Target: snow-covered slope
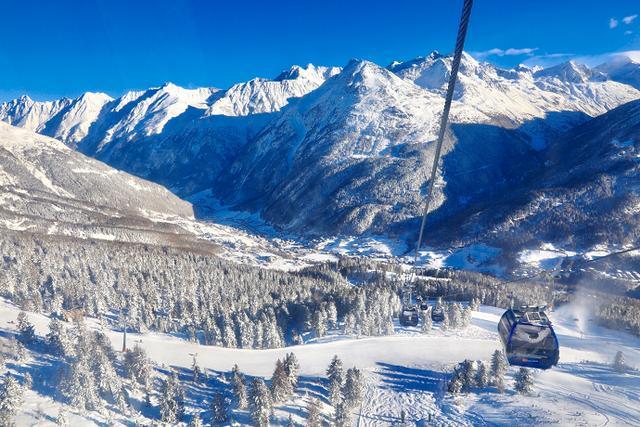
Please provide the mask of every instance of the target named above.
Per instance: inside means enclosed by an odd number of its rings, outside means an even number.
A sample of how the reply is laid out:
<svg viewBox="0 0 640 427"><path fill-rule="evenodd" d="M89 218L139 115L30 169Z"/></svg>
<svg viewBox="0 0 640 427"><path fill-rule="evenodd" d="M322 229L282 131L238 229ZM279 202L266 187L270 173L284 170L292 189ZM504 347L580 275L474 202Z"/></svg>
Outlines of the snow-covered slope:
<svg viewBox="0 0 640 427"><path fill-rule="evenodd" d="M193 216L191 205L179 199L160 186L116 170L72 150L59 141L2 123L0 125L0 228L40 233L112 240L155 241L162 240L160 235L176 227L159 227L149 219L149 215L156 215L189 219Z"/></svg>
<svg viewBox="0 0 640 427"><path fill-rule="evenodd" d="M362 338L341 335L324 337L320 342L270 350L234 349L199 345L176 336L155 333L129 334L128 341L144 348L153 362L177 369L181 373L186 390L187 420L193 413L210 410L206 405L214 392L230 387L222 378L236 363L246 375L270 378L276 361L292 351L300 362L300 379L296 397L276 406L271 425L286 425L290 414L296 423L303 423L306 415L305 407L310 396L326 400L325 370L334 355L338 355L347 369L355 365L363 371L366 381L363 403L353 411L352 423L367 426L390 425L399 422L400 412L404 410L407 421L425 426L429 417L438 425L454 426L571 425L593 426L610 425L637 425L640 421L640 409L637 404L640 394L640 339L627 334L608 330L593 324L579 304L572 304L550 314L560 341L560 364L551 370L534 372L533 392L524 396L513 392L513 378L518 368L509 368L506 380L507 393L501 395L492 386L455 396L446 393L445 386L453 366L465 359L489 361L492 352L501 347L496 330L501 310L489 306L473 313L472 326L463 331L442 331L437 327L425 336L412 329L397 328L396 335ZM26 401L17 415L17 425L35 423L38 415L54 418L64 409L72 424L94 425L104 423L106 418L95 411L80 412L52 398L50 388L35 387L27 392ZM29 371L48 373L43 353L29 351L25 367L9 362L8 367L14 374ZM8 333L17 333L15 320L20 309L5 301L0 301L0 326ZM110 422L126 425L151 422L145 415L157 417L157 412L142 411L128 418L112 414ZM209 377L208 381L191 387L191 369L194 355ZM29 318L41 338L48 332L49 317L29 312ZM618 374L610 365L617 351L623 351L630 371ZM103 329L115 349L121 348L122 336L120 331ZM233 409L233 416L241 422L249 420L245 411ZM323 412L329 419L334 411L330 405L322 404ZM92 318L87 322L100 328Z"/></svg>
<svg viewBox="0 0 640 427"><path fill-rule="evenodd" d="M640 232L638 218L640 210L640 100L624 105L589 121L570 131L543 152L545 160L525 180L487 201L475 204L459 214L444 221L432 231L438 233L438 239L456 245L465 245L480 240L503 249L504 259L515 256L523 250L539 251L545 246L555 247L562 251L585 252L597 247L606 252L632 245L637 245ZM638 270L634 265L637 256L629 259L617 258L610 268L623 272L627 263L630 271ZM631 282L637 281L632 275Z"/></svg>

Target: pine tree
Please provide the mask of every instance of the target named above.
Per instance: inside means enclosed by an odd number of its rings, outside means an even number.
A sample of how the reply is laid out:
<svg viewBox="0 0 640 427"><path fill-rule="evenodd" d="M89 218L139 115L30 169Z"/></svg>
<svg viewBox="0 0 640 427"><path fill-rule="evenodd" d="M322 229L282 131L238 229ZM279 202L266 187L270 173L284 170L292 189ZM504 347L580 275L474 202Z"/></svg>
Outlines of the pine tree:
<svg viewBox="0 0 640 427"><path fill-rule="evenodd" d="M182 420L184 412L184 392L178 378L176 373L172 372L169 376L163 383L160 401L160 412L162 421L168 423L176 423Z"/></svg>
<svg viewBox="0 0 640 427"><path fill-rule="evenodd" d="M527 394L531 392L533 388L533 377L531 371L525 367L519 369L514 378L515 380L514 388L518 393L523 394Z"/></svg>
<svg viewBox="0 0 640 427"><path fill-rule="evenodd" d="M237 406L240 409L246 409L249 403L246 382L244 375L240 372L238 366L234 365L232 369L232 375L231 380L232 386L232 390L236 400Z"/></svg>
<svg viewBox="0 0 640 427"><path fill-rule="evenodd" d="M287 354L284 360L284 368L290 383L293 391L297 387L298 379L299 364L295 354L292 352Z"/></svg>
<svg viewBox="0 0 640 427"><path fill-rule="evenodd" d="M364 392L364 384L361 371L354 367L347 370L346 375L345 384L343 388L344 403L348 408L352 408L356 406L361 402Z"/></svg>
<svg viewBox="0 0 640 427"><path fill-rule="evenodd" d="M613 367L615 371L621 373L625 373L627 369L626 363L624 355L622 351L618 351L615 356L613 363Z"/></svg>
<svg viewBox="0 0 640 427"><path fill-rule="evenodd" d="M271 381L271 389L272 397L274 402L283 402L290 397L293 393L293 388L284 368L284 366L280 359L277 359L276 365Z"/></svg>
<svg viewBox="0 0 640 427"><path fill-rule="evenodd" d="M153 370L151 362L147 356L146 351L137 344L133 348L125 353L123 362L126 375L136 383L144 386L145 390L148 388L152 380Z"/></svg>
<svg viewBox="0 0 640 427"><path fill-rule="evenodd" d="M475 382L476 372L475 363L472 361L467 359L460 364L462 380L462 392L470 392L471 388L475 386Z"/></svg>
<svg viewBox="0 0 640 427"><path fill-rule="evenodd" d="M490 374L490 380L491 384L495 386L501 394L503 393L505 388L504 385L504 376L507 371L508 367L507 361L504 356L503 352L499 350L495 350L492 356Z"/></svg>
<svg viewBox="0 0 640 427"><path fill-rule="evenodd" d="M452 377L449 381L447 385L448 391L453 394L457 394L461 393L463 386L463 378L459 364L454 370Z"/></svg>
<svg viewBox="0 0 640 427"><path fill-rule="evenodd" d="M326 317L324 312L320 307L313 313L312 323L312 327L315 332L317 337L322 337L326 335L327 331L327 322Z"/></svg>
<svg viewBox="0 0 640 427"><path fill-rule="evenodd" d="M229 419L229 407L228 402L221 392L217 392L214 397L211 403L211 418L214 423L221 424L226 423Z"/></svg>
<svg viewBox="0 0 640 427"><path fill-rule="evenodd" d="M329 400L335 408L342 400L343 372L343 362L335 354L327 370L327 376L329 380Z"/></svg>
<svg viewBox="0 0 640 427"><path fill-rule="evenodd" d="M52 354L60 356L68 356L70 345L66 331L62 323L57 318L53 317L49 324L49 332L46 336L46 342Z"/></svg>
<svg viewBox="0 0 640 427"><path fill-rule="evenodd" d="M0 426L8 426L13 425L13 417L15 416L22 405L24 392L23 388L13 376L7 375L0 387Z"/></svg>
<svg viewBox="0 0 640 427"><path fill-rule="evenodd" d="M322 423L320 408L320 403L318 399L313 398L308 402L307 409L307 415L305 423L305 427L321 427Z"/></svg>
<svg viewBox="0 0 640 427"><path fill-rule="evenodd" d="M194 383L199 383L201 379L202 375L202 374L201 370L198 364L196 356L194 354L193 358L192 367L192 375L193 375L192 379Z"/></svg>
<svg viewBox="0 0 640 427"><path fill-rule="evenodd" d="M423 333L427 333L431 331L432 327L432 317L431 308L429 308L429 309L421 311L421 332Z"/></svg>
<svg viewBox="0 0 640 427"><path fill-rule="evenodd" d="M332 300L327 304L326 315L329 328L334 329L336 329L338 325L338 318L337 309L335 304Z"/></svg>
<svg viewBox="0 0 640 427"><path fill-rule="evenodd" d="M76 351L78 356L73 360L66 370L62 380L62 388L61 392L70 404L82 410L96 410L102 408L102 402L98 395L98 389L95 377L92 371L89 348L83 348L81 344Z"/></svg>
<svg viewBox="0 0 640 427"><path fill-rule="evenodd" d="M190 423L189 422L189 427L204 427L204 424L199 414L197 413L195 413L192 417Z"/></svg>
<svg viewBox="0 0 640 427"><path fill-rule="evenodd" d="M484 388L488 386L489 382L489 375L487 370L486 365L483 361L479 361L478 364L475 376L475 380L476 386L480 388Z"/></svg>
<svg viewBox="0 0 640 427"><path fill-rule="evenodd" d="M472 317L472 309L468 306L462 310L462 327L464 328L468 327L471 323Z"/></svg>
<svg viewBox="0 0 640 427"><path fill-rule="evenodd" d="M440 328L442 331L447 331L452 328L451 327L448 310L446 304L445 306L444 304L442 314L443 312L443 319L441 323Z"/></svg>
<svg viewBox="0 0 640 427"><path fill-rule="evenodd" d="M93 345L94 349L90 363L91 370L95 379L98 395L120 405L126 407L124 400L123 386L119 376L117 374L112 360L104 349L97 345Z"/></svg>
<svg viewBox="0 0 640 427"><path fill-rule="evenodd" d="M337 406L335 411L334 424L337 427L346 427L351 425L351 412L349 408L343 403L339 403Z"/></svg>
<svg viewBox="0 0 640 427"><path fill-rule="evenodd" d="M27 345L31 344L35 339L35 330L33 324L30 323L26 314L23 310L18 314L17 321L17 327L19 332L18 339L22 344Z"/></svg>
<svg viewBox="0 0 640 427"><path fill-rule="evenodd" d="M263 379L259 378L253 381L251 389L250 399L250 408L251 416L258 426L267 426L273 411L273 405L270 392L266 384Z"/></svg>

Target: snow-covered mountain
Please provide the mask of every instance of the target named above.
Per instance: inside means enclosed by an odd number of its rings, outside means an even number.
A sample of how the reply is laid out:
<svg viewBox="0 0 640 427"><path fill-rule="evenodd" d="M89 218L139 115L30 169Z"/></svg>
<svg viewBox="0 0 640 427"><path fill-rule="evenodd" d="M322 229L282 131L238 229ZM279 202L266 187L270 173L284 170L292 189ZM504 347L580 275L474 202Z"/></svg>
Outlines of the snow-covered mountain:
<svg viewBox="0 0 640 427"><path fill-rule="evenodd" d="M542 148L548 136L545 131L564 131L587 119L601 114L624 103L640 98L640 92L625 84L610 80L601 72L592 70L585 65L569 62L545 69L536 70L523 66L510 70L499 69L491 64L478 62L468 54L463 54L455 96L461 103L475 107L492 118L495 123L508 127L521 127L528 133L535 148ZM450 72L452 58L433 51L430 55L405 62L394 62L388 68L403 78L414 82L427 90L444 93ZM563 114L560 121L557 113L572 112L577 114ZM539 122L544 119L544 126Z"/></svg>
<svg viewBox="0 0 640 427"><path fill-rule="evenodd" d="M365 61L352 61L343 69L312 66L291 68L274 79L255 79L226 89L186 89L170 84L148 90L128 93L117 99L85 95L79 99L37 104L25 98L1 105L2 120L58 137L71 146L114 167L167 186L180 197L189 197L206 190L232 206L257 212L274 225L298 231L337 233L387 232L409 227L419 214L450 66L451 58L435 53L384 68ZM570 62L542 70L522 67L506 71L464 55L452 113L451 130L446 141L434 208L437 218L460 213L474 204L522 182L545 161L545 145L573 127L622 104L640 98L640 90L611 79L607 73Z"/></svg>
<svg viewBox="0 0 640 427"><path fill-rule="evenodd" d="M342 72L308 95L292 103L264 128L254 140L245 145L228 172L220 176L213 190L225 201L246 209L260 210L267 220L288 228L329 232L359 233L380 230L386 226L417 216L434 149L433 144L443 100L439 94L427 91L371 62L354 60L347 65ZM529 150L524 140L502 129L477 123L491 123L491 118L472 106L456 101L452 109L453 122L470 127L469 131L476 136L493 134L483 145L467 146L467 166L488 162L491 166L474 182L481 183L493 174L500 180L505 180L508 167L504 161L509 158L514 164ZM462 162L455 138L451 135L444 147L444 155ZM438 186L436 208L444 199L445 186ZM476 186L470 193L484 190Z"/></svg>

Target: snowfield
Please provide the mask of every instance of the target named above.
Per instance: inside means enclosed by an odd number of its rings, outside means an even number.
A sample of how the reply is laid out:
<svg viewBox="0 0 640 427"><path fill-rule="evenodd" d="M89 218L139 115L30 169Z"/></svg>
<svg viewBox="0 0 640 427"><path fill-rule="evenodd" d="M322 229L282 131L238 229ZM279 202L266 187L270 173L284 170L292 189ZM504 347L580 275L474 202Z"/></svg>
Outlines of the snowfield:
<svg viewBox="0 0 640 427"><path fill-rule="evenodd" d="M396 328L396 335L362 338L334 334L317 342L274 350L242 350L199 345L175 336L153 333L127 335L130 348L136 342L147 351L151 359L164 367L170 366L187 373L196 354L201 368L206 368L211 380L220 386L220 373L228 372L235 363L246 375L270 377L276 360L292 350L299 359L301 379L297 398L276 409L273 425L285 424L290 413L295 422L303 423L305 402L308 396L323 394L323 376L330 359L336 354L344 361L346 367L357 366L365 371L367 382L364 402L354 415L354 425L367 426L391 425L399 422L400 411L404 410L409 422L432 419L436 425L640 425L640 338L606 329L592 323L578 306L570 305L551 313L561 346L560 364L552 370L535 372L534 394L524 397L514 393L510 382L516 368L509 369L506 394L499 394L492 388L455 396L445 393L446 381L453 365L465 359L488 361L492 352L501 347L495 327L503 310L485 306L473 314L472 326L463 331L442 332L436 328L426 336L411 328ZM37 390L28 392L25 404L17 419L18 425L51 425L62 405ZM104 419L99 415L74 413L70 407L66 409L71 425L101 424L134 425L135 419L117 418ZM0 303L0 342L16 331L15 321L19 309L3 299ZM616 373L609 365L617 351L623 351L628 365L636 369L625 374ZM189 413L196 407L204 409L211 396L192 395L193 389L188 387ZM49 318L30 312L29 316L40 336L46 335ZM106 330L116 350L122 346L122 332ZM244 411L235 411L235 419L242 424L247 420ZM32 369L40 360L34 352L31 362L20 365ZM331 409L324 400L323 409L328 416ZM89 323L98 329L98 322L92 318Z"/></svg>

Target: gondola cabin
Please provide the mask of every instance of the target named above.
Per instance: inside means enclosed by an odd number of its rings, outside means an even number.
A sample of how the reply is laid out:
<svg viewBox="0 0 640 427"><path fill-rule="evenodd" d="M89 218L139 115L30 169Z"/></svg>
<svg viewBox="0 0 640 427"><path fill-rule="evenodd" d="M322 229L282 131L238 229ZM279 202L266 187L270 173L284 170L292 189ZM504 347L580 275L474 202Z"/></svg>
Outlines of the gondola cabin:
<svg viewBox="0 0 640 427"><path fill-rule="evenodd" d="M413 306L403 306L399 318L400 324L403 326L417 326L419 322L419 315L417 307Z"/></svg>
<svg viewBox="0 0 640 427"><path fill-rule="evenodd" d="M508 361L510 365L544 369L548 369L557 364L559 359L559 344L551 323L543 308L537 307L523 307L519 309L509 309L502 316L498 325L498 330Z"/></svg>

